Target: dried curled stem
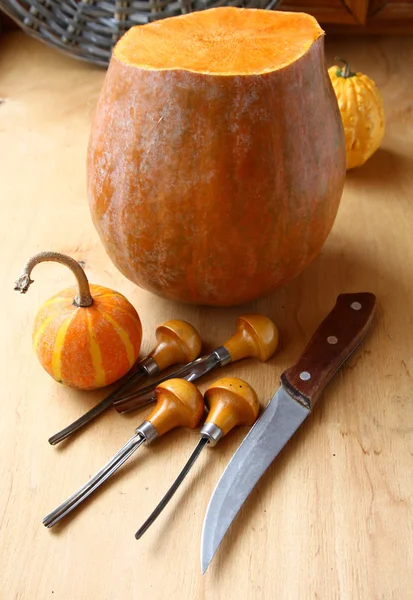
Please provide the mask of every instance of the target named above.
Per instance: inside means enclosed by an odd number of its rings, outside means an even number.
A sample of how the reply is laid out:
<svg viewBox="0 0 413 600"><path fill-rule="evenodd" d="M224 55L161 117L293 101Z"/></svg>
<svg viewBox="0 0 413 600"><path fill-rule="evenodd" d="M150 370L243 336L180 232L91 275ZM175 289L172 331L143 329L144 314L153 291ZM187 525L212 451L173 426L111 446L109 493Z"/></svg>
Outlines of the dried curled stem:
<svg viewBox="0 0 413 600"><path fill-rule="evenodd" d="M78 293L74 300L74 305L81 307L88 307L94 302L90 292L89 282L83 269L77 261L66 255L55 252L47 251L38 253L29 259L24 268L20 276L15 283L14 289L22 293L26 293L33 281L30 277L31 272L36 265L42 262L49 261L58 262L68 267L76 277L78 285Z"/></svg>
<svg viewBox="0 0 413 600"><path fill-rule="evenodd" d="M344 67L341 69L339 69L338 75L344 78L348 78L352 77L356 75L356 73L352 72L347 61L346 60L339 57L335 57L335 60L343 63Z"/></svg>

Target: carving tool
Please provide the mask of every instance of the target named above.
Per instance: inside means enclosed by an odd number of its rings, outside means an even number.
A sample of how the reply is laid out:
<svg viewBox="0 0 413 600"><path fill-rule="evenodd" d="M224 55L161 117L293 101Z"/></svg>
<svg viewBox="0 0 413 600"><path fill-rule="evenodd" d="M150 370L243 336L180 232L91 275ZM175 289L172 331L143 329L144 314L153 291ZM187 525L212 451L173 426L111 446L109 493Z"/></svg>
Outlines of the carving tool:
<svg viewBox="0 0 413 600"><path fill-rule="evenodd" d="M201 570L205 572L226 532L246 499L260 478L298 428L311 412L321 393L342 364L351 354L367 334L373 318L376 302L375 296L370 293L340 294L332 311L319 326L297 363L281 375L281 385L268 404L233 456L220 479L210 499L203 526L201 549Z"/></svg>
<svg viewBox="0 0 413 600"><path fill-rule="evenodd" d="M250 385L241 379L228 377L219 380L212 384L205 392L204 399L209 409L209 414L200 431L200 439L189 459L173 484L153 512L140 528L135 535L136 539L140 538L156 519L171 499L206 445L214 446L217 442L237 425L246 425L251 426L256 420L259 410L259 403L256 393Z"/></svg>
<svg viewBox="0 0 413 600"><path fill-rule="evenodd" d="M223 344L210 353L194 361L152 384L141 389L137 392L123 397L114 402L115 409L120 413L129 412L152 402L154 398L153 393L154 388L159 382L164 381L171 377L176 378L182 378L193 382L213 369L218 366L223 366L248 357L254 357L264 362L273 356L278 345L279 336L277 328L273 322L267 317L259 314L252 314L239 317L236 322L236 333Z"/></svg>
<svg viewBox="0 0 413 600"><path fill-rule="evenodd" d="M49 528L53 526L67 515L99 487L145 442L149 443L174 428L181 426L196 428L203 414L204 406L202 395L196 387L191 383L181 379L174 379L160 384L155 390L157 400L156 405L145 421L135 430L135 434L113 457L105 466L101 469L82 487L43 519L43 524Z"/></svg>
<svg viewBox="0 0 413 600"><path fill-rule="evenodd" d="M48 441L52 445L59 443L86 425L113 405L114 401L135 387L143 380L157 375L166 368L175 364L186 363L193 360L199 355L201 348L201 338L193 326L183 320L171 320L165 322L156 329L157 344L150 354L139 362L124 382L95 406L67 427L50 437Z"/></svg>

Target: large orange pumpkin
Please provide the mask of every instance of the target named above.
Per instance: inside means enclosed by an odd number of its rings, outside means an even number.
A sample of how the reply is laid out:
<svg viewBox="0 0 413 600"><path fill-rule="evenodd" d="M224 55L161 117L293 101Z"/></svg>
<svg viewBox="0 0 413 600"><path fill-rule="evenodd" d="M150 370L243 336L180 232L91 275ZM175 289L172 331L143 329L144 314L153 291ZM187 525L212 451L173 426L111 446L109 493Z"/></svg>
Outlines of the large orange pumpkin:
<svg viewBox="0 0 413 600"><path fill-rule="evenodd" d="M97 106L88 149L88 192L93 220L109 256L126 277L156 294L185 302L212 305L232 305L250 301L291 280L307 266L319 252L333 225L342 192L346 169L344 135L337 103L324 63L323 32L313 17L305 14L234 8L217 8L172 18L130 29L116 45Z"/></svg>

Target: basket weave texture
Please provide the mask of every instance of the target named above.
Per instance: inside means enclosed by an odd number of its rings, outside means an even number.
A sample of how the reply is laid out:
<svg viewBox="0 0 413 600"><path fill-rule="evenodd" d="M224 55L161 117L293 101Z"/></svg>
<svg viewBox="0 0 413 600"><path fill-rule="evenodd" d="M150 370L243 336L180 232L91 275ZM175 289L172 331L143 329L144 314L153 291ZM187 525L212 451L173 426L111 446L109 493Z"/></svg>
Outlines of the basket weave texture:
<svg viewBox="0 0 413 600"><path fill-rule="evenodd" d="M164 18L220 6L231 6L251 8L273 9L280 0L134 0L130 1L100 0L0 0L0 8L29 34L77 58L107 67L114 46L119 38L132 26L144 24Z"/></svg>

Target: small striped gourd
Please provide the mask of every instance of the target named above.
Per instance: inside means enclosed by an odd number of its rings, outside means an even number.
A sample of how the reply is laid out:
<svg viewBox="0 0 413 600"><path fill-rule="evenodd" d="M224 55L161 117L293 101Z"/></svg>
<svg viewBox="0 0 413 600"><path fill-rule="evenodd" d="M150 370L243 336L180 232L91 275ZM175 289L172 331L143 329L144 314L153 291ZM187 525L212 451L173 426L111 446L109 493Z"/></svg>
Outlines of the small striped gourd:
<svg viewBox="0 0 413 600"><path fill-rule="evenodd" d="M31 284L30 273L35 265L44 261L57 261L69 267L77 278L78 288L70 287L58 293L43 304L36 315L33 333L33 345L38 358L45 370L57 381L69 386L84 390L96 389L113 383L127 373L138 358L142 336L142 329L140 319L135 309L122 294L102 286L89 284L86 275L78 262L63 254L52 252L43 252L36 255L29 260L15 286L18 291L25 293Z"/></svg>

